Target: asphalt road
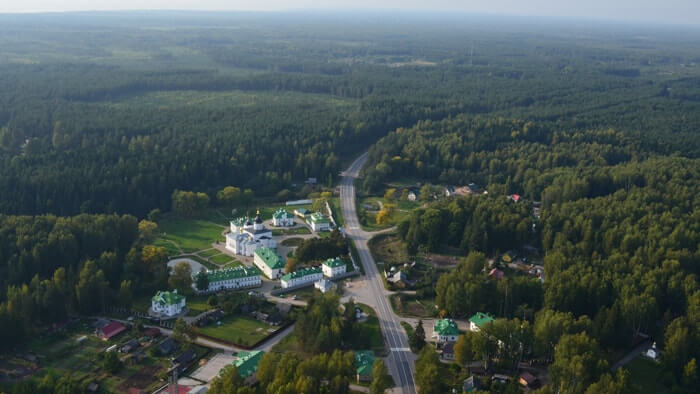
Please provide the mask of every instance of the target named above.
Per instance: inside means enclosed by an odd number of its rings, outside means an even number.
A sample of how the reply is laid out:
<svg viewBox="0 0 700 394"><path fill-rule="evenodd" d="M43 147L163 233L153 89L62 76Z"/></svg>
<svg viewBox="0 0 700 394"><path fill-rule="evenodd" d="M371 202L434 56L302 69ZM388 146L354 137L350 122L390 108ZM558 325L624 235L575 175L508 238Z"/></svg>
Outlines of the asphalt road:
<svg viewBox="0 0 700 394"><path fill-rule="evenodd" d="M385 342L391 352L386 360L387 366L400 392L408 394L416 393L416 388L414 380L415 368L415 356L410 350L406 333L390 307L382 281L374 260L369 250L367 242L374 234L363 231L360 225L356 210L354 182L367 159L367 154L365 153L353 162L344 173L340 188L341 207L345 221L346 234L355 244L369 284L368 289L374 302L373 306L377 313Z"/></svg>

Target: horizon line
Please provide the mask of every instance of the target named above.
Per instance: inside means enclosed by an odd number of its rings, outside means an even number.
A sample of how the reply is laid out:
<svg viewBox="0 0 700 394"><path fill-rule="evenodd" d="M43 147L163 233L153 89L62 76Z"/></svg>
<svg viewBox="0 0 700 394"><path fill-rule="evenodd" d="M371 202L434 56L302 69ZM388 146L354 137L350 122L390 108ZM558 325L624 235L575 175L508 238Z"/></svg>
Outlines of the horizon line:
<svg viewBox="0 0 700 394"><path fill-rule="evenodd" d="M212 13L241 14L248 13L271 14L293 14L308 13L337 15L347 13L381 14L392 13L398 15L413 15L419 13L434 16L449 16L453 18L461 16L481 16L511 18L561 20L569 21L573 20L581 22L594 22L627 25L652 24L656 27L678 27L698 29L698 24L691 22L675 22L644 19L644 18L625 20L613 18L590 16L550 15L519 13L455 10L444 9L434 10L418 9L414 8L408 9L374 8L354 8L341 7L337 8L293 8L259 9L181 8L105 9L45 10L28 10L0 11L0 16L22 15L26 16L35 15L58 15L100 13L136 13L141 12L158 13L183 12L202 13Z"/></svg>

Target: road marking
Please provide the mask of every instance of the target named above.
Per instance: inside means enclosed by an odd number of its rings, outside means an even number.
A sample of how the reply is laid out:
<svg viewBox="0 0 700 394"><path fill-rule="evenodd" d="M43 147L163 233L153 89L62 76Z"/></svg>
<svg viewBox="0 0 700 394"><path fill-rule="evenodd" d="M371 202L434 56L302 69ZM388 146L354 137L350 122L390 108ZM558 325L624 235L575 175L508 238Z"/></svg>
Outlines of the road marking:
<svg viewBox="0 0 700 394"><path fill-rule="evenodd" d="M393 352L411 352L411 349L409 348L391 348L390 351Z"/></svg>

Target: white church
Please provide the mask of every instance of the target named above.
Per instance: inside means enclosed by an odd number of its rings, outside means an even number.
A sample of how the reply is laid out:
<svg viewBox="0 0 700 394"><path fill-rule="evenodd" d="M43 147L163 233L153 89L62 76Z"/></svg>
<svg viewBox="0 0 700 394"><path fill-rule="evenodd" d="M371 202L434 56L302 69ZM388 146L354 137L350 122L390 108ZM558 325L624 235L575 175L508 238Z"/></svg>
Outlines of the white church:
<svg viewBox="0 0 700 394"><path fill-rule="evenodd" d="M246 256L253 256L256 249L261 247L276 248L276 243L272 236L272 231L263 226L263 222L258 211L257 216L253 219L246 217L238 218L230 222L230 233L226 234L226 249L237 255Z"/></svg>

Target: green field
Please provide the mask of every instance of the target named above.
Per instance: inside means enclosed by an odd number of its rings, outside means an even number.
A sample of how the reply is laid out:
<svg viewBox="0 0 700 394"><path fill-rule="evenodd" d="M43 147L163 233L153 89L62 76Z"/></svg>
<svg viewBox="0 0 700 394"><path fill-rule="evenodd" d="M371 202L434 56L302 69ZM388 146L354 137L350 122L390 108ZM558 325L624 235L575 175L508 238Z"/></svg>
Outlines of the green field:
<svg viewBox="0 0 700 394"><path fill-rule="evenodd" d="M420 206L418 203L406 201L396 200L388 201L382 197L374 197L370 196L359 199L357 203L357 211L361 226L367 231L376 231L388 228L397 224L407 217L412 210ZM392 215L389 220L388 224L384 225L377 225L376 220L376 215L380 206L386 205L384 204L394 204L396 207ZM378 210L367 210L364 208L364 204L369 204L374 206Z"/></svg>
<svg viewBox="0 0 700 394"><path fill-rule="evenodd" d="M156 238L153 242L153 245L165 248L166 251L169 256L173 256L181 254L181 250L175 245L173 243L162 237L158 237L160 238Z"/></svg>
<svg viewBox="0 0 700 394"><path fill-rule="evenodd" d="M223 240L222 232L226 228L213 222L199 219L189 219L171 215L162 220L159 224L159 230L167 240L174 242L186 253L190 253L206 249L210 249L213 242Z"/></svg>
<svg viewBox="0 0 700 394"><path fill-rule="evenodd" d="M293 228L281 229L273 228L272 230L272 234L276 236L287 235L306 235L311 234L311 231L306 227L302 227L298 226Z"/></svg>
<svg viewBox="0 0 700 394"><path fill-rule="evenodd" d="M227 316L222 321L220 326L213 324L199 328L199 332L210 337L220 339L241 345L252 345L269 335L267 330L271 327L269 325L248 317L240 316Z"/></svg>
<svg viewBox="0 0 700 394"><path fill-rule="evenodd" d="M201 257L211 257L217 255L221 253L219 250L215 249L211 249L202 252L198 252L198 255Z"/></svg>
<svg viewBox="0 0 700 394"><path fill-rule="evenodd" d="M189 310L188 316L195 316L212 308L207 302L208 296L188 296L186 300L186 305Z"/></svg>
<svg viewBox="0 0 700 394"><path fill-rule="evenodd" d="M374 258L377 263L384 263L389 266L407 263L410 259L404 242L395 235L380 235L371 239L368 246Z"/></svg>
<svg viewBox="0 0 700 394"><path fill-rule="evenodd" d="M210 260L215 263L221 266L221 265L225 265L232 262L234 258L228 255L224 254L219 254L214 256L210 257Z"/></svg>

